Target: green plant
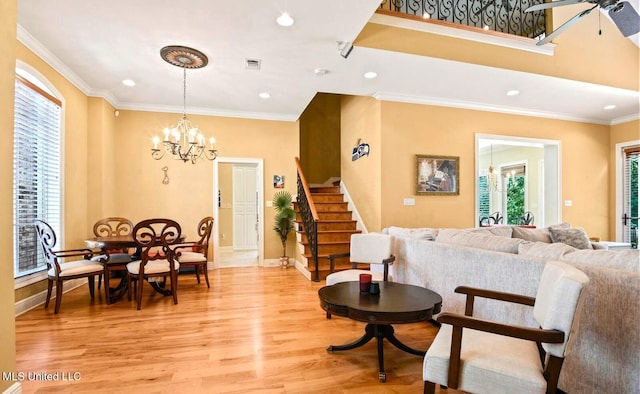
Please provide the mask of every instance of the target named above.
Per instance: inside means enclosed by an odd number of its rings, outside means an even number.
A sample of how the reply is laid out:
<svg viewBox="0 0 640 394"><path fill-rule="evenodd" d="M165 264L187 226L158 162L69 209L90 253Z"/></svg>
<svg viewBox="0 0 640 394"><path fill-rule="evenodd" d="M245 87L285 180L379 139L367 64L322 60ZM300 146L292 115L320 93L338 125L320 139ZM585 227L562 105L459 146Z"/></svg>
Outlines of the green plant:
<svg viewBox="0 0 640 394"><path fill-rule="evenodd" d="M274 229L280 238L283 249L282 257L286 256L286 245L288 236L294 229L294 221L296 214L292 206L292 197L291 193L285 190L281 190L276 192L273 199L273 206L276 212Z"/></svg>

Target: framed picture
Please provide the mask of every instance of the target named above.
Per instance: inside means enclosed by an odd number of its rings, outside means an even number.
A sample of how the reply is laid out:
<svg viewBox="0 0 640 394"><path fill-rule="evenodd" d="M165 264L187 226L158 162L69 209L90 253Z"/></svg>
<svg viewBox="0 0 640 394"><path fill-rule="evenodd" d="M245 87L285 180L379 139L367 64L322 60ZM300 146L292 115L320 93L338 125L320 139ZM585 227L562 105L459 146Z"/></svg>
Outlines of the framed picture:
<svg viewBox="0 0 640 394"><path fill-rule="evenodd" d="M284 188L284 176L282 175L274 175L273 180L273 187L276 188L281 189L279 188Z"/></svg>
<svg viewBox="0 0 640 394"><path fill-rule="evenodd" d="M459 157L453 156L416 155L416 195L459 195Z"/></svg>

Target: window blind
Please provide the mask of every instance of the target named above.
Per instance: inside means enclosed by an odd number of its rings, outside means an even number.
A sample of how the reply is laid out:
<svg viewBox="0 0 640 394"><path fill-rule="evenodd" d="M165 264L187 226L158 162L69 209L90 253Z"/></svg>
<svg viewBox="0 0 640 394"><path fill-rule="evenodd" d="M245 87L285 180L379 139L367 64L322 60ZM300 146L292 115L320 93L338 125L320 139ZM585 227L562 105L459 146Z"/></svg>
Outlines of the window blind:
<svg viewBox="0 0 640 394"><path fill-rule="evenodd" d="M34 226L34 219L40 219L47 221L58 235L60 234L62 213L61 188L61 140L60 136L61 102L57 99L24 78L17 76L15 86L13 194L13 203L14 274L16 278L46 269L46 265Z"/></svg>

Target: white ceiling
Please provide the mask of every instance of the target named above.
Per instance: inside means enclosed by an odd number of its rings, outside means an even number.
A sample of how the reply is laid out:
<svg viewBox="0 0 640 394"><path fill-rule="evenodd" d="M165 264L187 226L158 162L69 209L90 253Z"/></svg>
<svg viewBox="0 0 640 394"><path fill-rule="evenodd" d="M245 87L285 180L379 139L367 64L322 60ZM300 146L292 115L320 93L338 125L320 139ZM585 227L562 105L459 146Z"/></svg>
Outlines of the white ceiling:
<svg viewBox="0 0 640 394"><path fill-rule="evenodd" d="M640 96L638 92L549 77L362 47L356 47L347 59L340 56L337 42L354 40L380 4L380 0L255 0L233 1L189 0L113 0L107 1L65 0L18 0L18 38L88 95L105 97L117 109L183 112L182 70L160 59L159 50L166 45L184 45L198 49L209 57L209 65L203 69L187 71L187 113L283 120L296 120L317 92L370 96L380 99L470 108L606 124L613 124L638 118L640 111ZM275 19L283 10L295 17L295 24L287 28L277 25ZM245 69L245 59L261 59L261 70ZM371 80L363 78L365 71L376 71L379 77ZM521 93L513 98L505 95L508 89L518 89ZM126 87L120 82L125 79L135 80L136 87ZM327 74L318 77L313 71L319 68L328 70ZM271 98L265 100L258 97L259 92L270 92ZM605 111L603 106L615 103L615 110Z"/></svg>

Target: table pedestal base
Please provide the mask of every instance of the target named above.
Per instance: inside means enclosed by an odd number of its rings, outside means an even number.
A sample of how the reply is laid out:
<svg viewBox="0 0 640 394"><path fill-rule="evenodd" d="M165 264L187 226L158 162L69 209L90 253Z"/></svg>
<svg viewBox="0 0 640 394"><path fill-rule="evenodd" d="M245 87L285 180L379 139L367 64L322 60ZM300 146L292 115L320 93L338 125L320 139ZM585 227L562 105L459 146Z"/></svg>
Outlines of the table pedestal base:
<svg viewBox="0 0 640 394"><path fill-rule="evenodd" d="M399 349L412 354L424 357L426 352L414 349L402 343L395 337L392 325L384 324L375 324L369 323L365 328L365 334L357 340L351 343L343 345L331 345L326 349L330 353L335 351L350 350L362 346L375 337L377 339L377 343L379 370L379 382L386 382L386 375L384 368L383 339L387 338L389 342Z"/></svg>

